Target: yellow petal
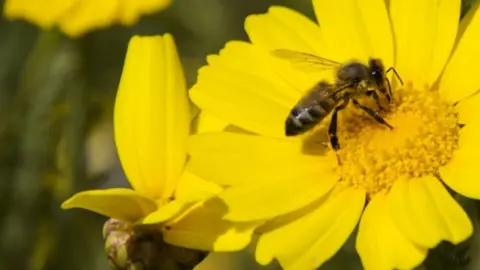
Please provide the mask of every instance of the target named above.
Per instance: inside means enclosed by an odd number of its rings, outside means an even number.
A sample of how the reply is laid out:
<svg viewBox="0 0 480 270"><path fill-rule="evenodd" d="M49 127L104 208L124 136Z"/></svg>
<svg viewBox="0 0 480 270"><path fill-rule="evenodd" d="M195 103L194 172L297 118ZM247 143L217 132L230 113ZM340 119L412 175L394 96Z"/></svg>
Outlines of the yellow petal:
<svg viewBox="0 0 480 270"><path fill-rule="evenodd" d="M178 215L184 211L188 210L194 203L190 201L187 201L179 199L174 199L176 200L171 201L160 207L155 211L151 213L144 218L139 222L142 224L155 224L164 222Z"/></svg>
<svg viewBox="0 0 480 270"><path fill-rule="evenodd" d="M480 87L480 77L477 73L478 65L480 61L480 53L478 53L478 41L480 38L480 10L477 4L465 18L469 19L468 23L457 44L449 61L446 66L440 82L439 89L440 92L445 99L453 103L460 101L478 91Z"/></svg>
<svg viewBox="0 0 480 270"><path fill-rule="evenodd" d="M321 167L325 157L321 156L307 155L302 153L302 144L298 141L283 140L254 135L248 135L235 133L223 132L221 133L208 133L190 136L188 140L188 149L190 156L190 160L187 166L189 170L196 174L200 177L221 185L235 185L239 184L263 182L267 180L279 179L292 179L302 173L302 169L312 171L312 168Z"/></svg>
<svg viewBox="0 0 480 270"><path fill-rule="evenodd" d="M286 214L299 209L313 202L329 192L340 177L329 168L323 171L314 166L307 168L298 168L297 174L299 175L284 179L273 177L268 180L228 188L218 196L225 202L229 210L225 217L226 219L239 222L261 220L272 218L281 215Z"/></svg>
<svg viewBox="0 0 480 270"><path fill-rule="evenodd" d="M199 177L186 169L183 173L180 179L176 190L175 191L175 198L188 201L198 201L203 200L216 195L222 191L221 187L211 182L205 180Z"/></svg>
<svg viewBox="0 0 480 270"><path fill-rule="evenodd" d="M330 190L330 189L339 178L333 171L337 160L333 157L306 155L302 153L302 146L300 142L275 139L260 136L223 132L224 133L201 134L189 137L189 151L191 158L187 168L202 178L224 185L235 185L220 195L225 201L229 208L228 218L237 221L243 221L258 220L283 214L297 209L312 202Z"/></svg>
<svg viewBox="0 0 480 270"><path fill-rule="evenodd" d="M116 14L120 4L118 0L104 0L100 1L92 0L80 0L69 12L65 12L59 19L59 25L62 31L73 37L77 37L91 30L105 27L112 24L115 20Z"/></svg>
<svg viewBox="0 0 480 270"><path fill-rule="evenodd" d="M431 51L431 57L426 74L426 82L431 85L438 79L444 69L447 62L453 50L457 35L459 25L458 22L460 18L461 8L461 0L450 0L448 1L441 1L435 2L438 14L437 15L436 29L434 30L436 35L433 43L434 45Z"/></svg>
<svg viewBox="0 0 480 270"><path fill-rule="evenodd" d="M215 184L202 179L185 169L180 179L177 188L175 191L174 200L161 207L156 211L145 217L142 221L143 224L150 224L161 223L183 214L199 201L208 199L216 195L222 191L221 187Z"/></svg>
<svg viewBox="0 0 480 270"><path fill-rule="evenodd" d="M195 120L195 126L194 133L198 133L217 132L222 131L229 125L227 122L223 121L216 117L211 114L204 111L201 111L198 115Z"/></svg>
<svg viewBox="0 0 480 270"><path fill-rule="evenodd" d="M457 149L454 153L452 159L444 166L439 169L440 175L443 181L451 188L464 196L476 199L480 199L480 178L480 170L478 166L478 160L480 160L480 151L478 151L478 139L480 136L480 125L477 123L467 125L460 130L460 136Z"/></svg>
<svg viewBox="0 0 480 270"><path fill-rule="evenodd" d="M168 229L164 233L164 240L168 243L175 245L198 250L215 251L223 252L240 250L246 247L250 242L254 229L261 223L233 223L222 219L222 216L226 213L222 203L217 199L212 199L197 207L173 223L168 225Z"/></svg>
<svg viewBox="0 0 480 270"><path fill-rule="evenodd" d="M228 43L218 56L208 56L209 65L200 69L197 83L190 91L190 96L194 103L203 110L226 122L252 132L264 135L285 138L285 121L291 109L307 90L321 79L315 74L306 74L302 72L293 70L289 62L275 58L269 53L249 43L235 41Z"/></svg>
<svg viewBox="0 0 480 270"><path fill-rule="evenodd" d="M252 255L256 244L255 237L252 241L249 246L242 250L237 252L210 252L206 258L199 264L195 268L195 270L260 270L279 270L275 267L266 268L256 263L254 258Z"/></svg>
<svg viewBox="0 0 480 270"><path fill-rule="evenodd" d="M456 110L458 113L458 122L462 124L471 124L478 123L480 119L480 111L477 109L480 108L480 95L476 94L476 95L470 97L463 100L455 106Z"/></svg>
<svg viewBox="0 0 480 270"><path fill-rule="evenodd" d="M472 1L468 3L464 1L462 3L462 11L466 8L468 12L462 16L460 23L458 27L457 35L456 40L456 44L454 45L457 45L459 40L460 40L468 27L471 21L474 17L476 12L476 9L479 7L480 3L476 2L477 1Z"/></svg>
<svg viewBox="0 0 480 270"><path fill-rule="evenodd" d="M428 250L414 244L399 231L390 217L387 200L385 194L381 193L374 196L367 206L361 219L358 233L356 241L356 247L362 262L364 269L371 270L411 269L422 263L426 256Z"/></svg>
<svg viewBox="0 0 480 270"><path fill-rule="evenodd" d="M161 10L170 4L171 0L106 0L102 1L88 0L75 1L75 0L64 1L60 0L38 0L34 1L24 0L9 0L5 2L4 13L8 19L22 18L34 23L44 28L51 28L58 25L68 36L77 37L93 29L104 28L119 22L123 24L130 25L136 22L141 15L148 14Z"/></svg>
<svg viewBox="0 0 480 270"><path fill-rule="evenodd" d="M314 0L313 3L316 16L321 28L322 34L321 39L328 43L328 50L332 59L342 62L354 59L366 62L369 57L380 58L386 67L393 66L393 42L390 24L384 0L356 0L352 1L348 0L335 1L327 0Z"/></svg>
<svg viewBox="0 0 480 270"><path fill-rule="evenodd" d="M186 158L185 141L189 133L190 108L188 102L184 76L173 39L169 34L162 37L133 37L130 43L116 100L114 120L115 136L119 156L125 172L130 182L135 189L156 198L165 198L171 195L183 170Z"/></svg>
<svg viewBox="0 0 480 270"><path fill-rule="evenodd" d="M427 0L423 1L407 0L390 0L390 15L392 27L396 42L395 46L396 56L396 68L404 83L412 82L414 86L422 90L426 87L430 87L436 80L443 69L453 47L457 30L460 13L460 0L445 1Z"/></svg>
<svg viewBox="0 0 480 270"><path fill-rule="evenodd" d="M423 247L433 248L439 243L444 240L456 244L465 240L472 234L473 227L471 222L462 208L448 193L444 186L433 176L426 176L421 178L404 180L400 180L395 183L387 196L389 207L390 215L396 227L411 241Z"/></svg>
<svg viewBox="0 0 480 270"><path fill-rule="evenodd" d="M311 207L309 205L310 212L299 218L279 228L261 235L256 250L256 257L260 264L268 264L273 258L277 258L284 269L293 270L316 269L335 254L347 239L357 224L362 212L365 201L365 192L348 188L332 192L327 198Z"/></svg>
<svg viewBox="0 0 480 270"><path fill-rule="evenodd" d="M4 14L6 18L13 19L21 18L31 22L43 28L52 28L58 21L60 17L74 7L77 6L80 1L72 1L54 0L44 1L36 0L38 1L22 0L6 0L4 4Z"/></svg>
<svg viewBox="0 0 480 270"><path fill-rule="evenodd" d="M148 198L130 189L116 188L111 189L86 191L78 193L66 201L62 205L62 209L80 208L85 209L116 219L127 222L133 223L144 217L157 209L156 203Z"/></svg>
<svg viewBox="0 0 480 270"><path fill-rule="evenodd" d="M167 7L172 1L170 0L123 0L119 10L119 19L122 24L129 25L136 23L141 15L145 15L154 13Z"/></svg>
<svg viewBox="0 0 480 270"><path fill-rule="evenodd" d="M282 48L287 49L316 54L324 53L322 47L320 28L313 22L303 15L291 9L279 6L269 7L268 13L264 14L249 15L245 21L245 28L252 43L262 47L268 51Z"/></svg>

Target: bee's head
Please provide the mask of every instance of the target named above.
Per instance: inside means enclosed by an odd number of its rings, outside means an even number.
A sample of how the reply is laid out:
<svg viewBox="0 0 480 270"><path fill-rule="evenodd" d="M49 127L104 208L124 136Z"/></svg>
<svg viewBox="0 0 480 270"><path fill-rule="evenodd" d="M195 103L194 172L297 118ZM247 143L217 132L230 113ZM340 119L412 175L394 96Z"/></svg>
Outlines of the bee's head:
<svg viewBox="0 0 480 270"><path fill-rule="evenodd" d="M378 86L382 86L383 85L385 80L384 67L380 59L369 59L369 64L371 79L374 84Z"/></svg>

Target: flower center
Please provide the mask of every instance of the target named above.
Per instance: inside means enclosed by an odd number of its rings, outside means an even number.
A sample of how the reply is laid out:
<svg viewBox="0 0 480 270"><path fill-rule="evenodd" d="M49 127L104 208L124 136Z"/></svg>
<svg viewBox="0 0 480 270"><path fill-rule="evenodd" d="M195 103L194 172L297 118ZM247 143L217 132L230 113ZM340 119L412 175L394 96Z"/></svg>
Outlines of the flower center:
<svg viewBox="0 0 480 270"><path fill-rule="evenodd" d="M398 179L419 177L430 174L436 174L439 167L448 162L457 146L459 127L454 106L443 101L437 91L418 91L406 88L394 92L396 102L388 112L381 113L382 117L394 128L393 130L376 122L364 113L356 110L348 110L340 116L338 135L341 147L337 154L341 163L339 167L341 179L349 184L366 190L369 197L382 190L388 189ZM373 104L372 108L376 108Z"/></svg>

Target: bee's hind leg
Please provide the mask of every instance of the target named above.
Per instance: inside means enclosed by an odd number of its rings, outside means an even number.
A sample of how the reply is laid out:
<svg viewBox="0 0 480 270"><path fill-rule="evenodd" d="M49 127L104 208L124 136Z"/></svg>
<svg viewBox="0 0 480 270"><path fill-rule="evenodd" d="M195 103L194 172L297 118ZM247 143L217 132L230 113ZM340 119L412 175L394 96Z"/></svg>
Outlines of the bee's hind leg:
<svg viewBox="0 0 480 270"><path fill-rule="evenodd" d="M338 151L340 149L340 145L338 141L337 131L338 121L338 112L346 107L348 103L348 99L345 99L343 103L333 109L332 112L331 121L329 125L328 134L330 139L330 143L334 151Z"/></svg>
<svg viewBox="0 0 480 270"><path fill-rule="evenodd" d="M381 124L388 126L391 129L393 129L393 127L381 117L378 113L374 111L370 108L361 104L356 100L354 99L352 99L354 106L364 111L376 121Z"/></svg>

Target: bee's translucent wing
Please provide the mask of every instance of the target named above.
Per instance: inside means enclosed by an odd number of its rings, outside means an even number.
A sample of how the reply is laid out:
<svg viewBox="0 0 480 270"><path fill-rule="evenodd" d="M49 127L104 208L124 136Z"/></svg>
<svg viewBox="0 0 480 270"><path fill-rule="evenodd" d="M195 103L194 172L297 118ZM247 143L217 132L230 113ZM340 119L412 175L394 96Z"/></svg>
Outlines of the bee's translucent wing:
<svg viewBox="0 0 480 270"><path fill-rule="evenodd" d="M293 67L302 71L315 72L327 70L332 69L338 69L341 65L340 63L324 58L311 54L285 49L279 49L272 51L272 54L277 57L290 61Z"/></svg>

